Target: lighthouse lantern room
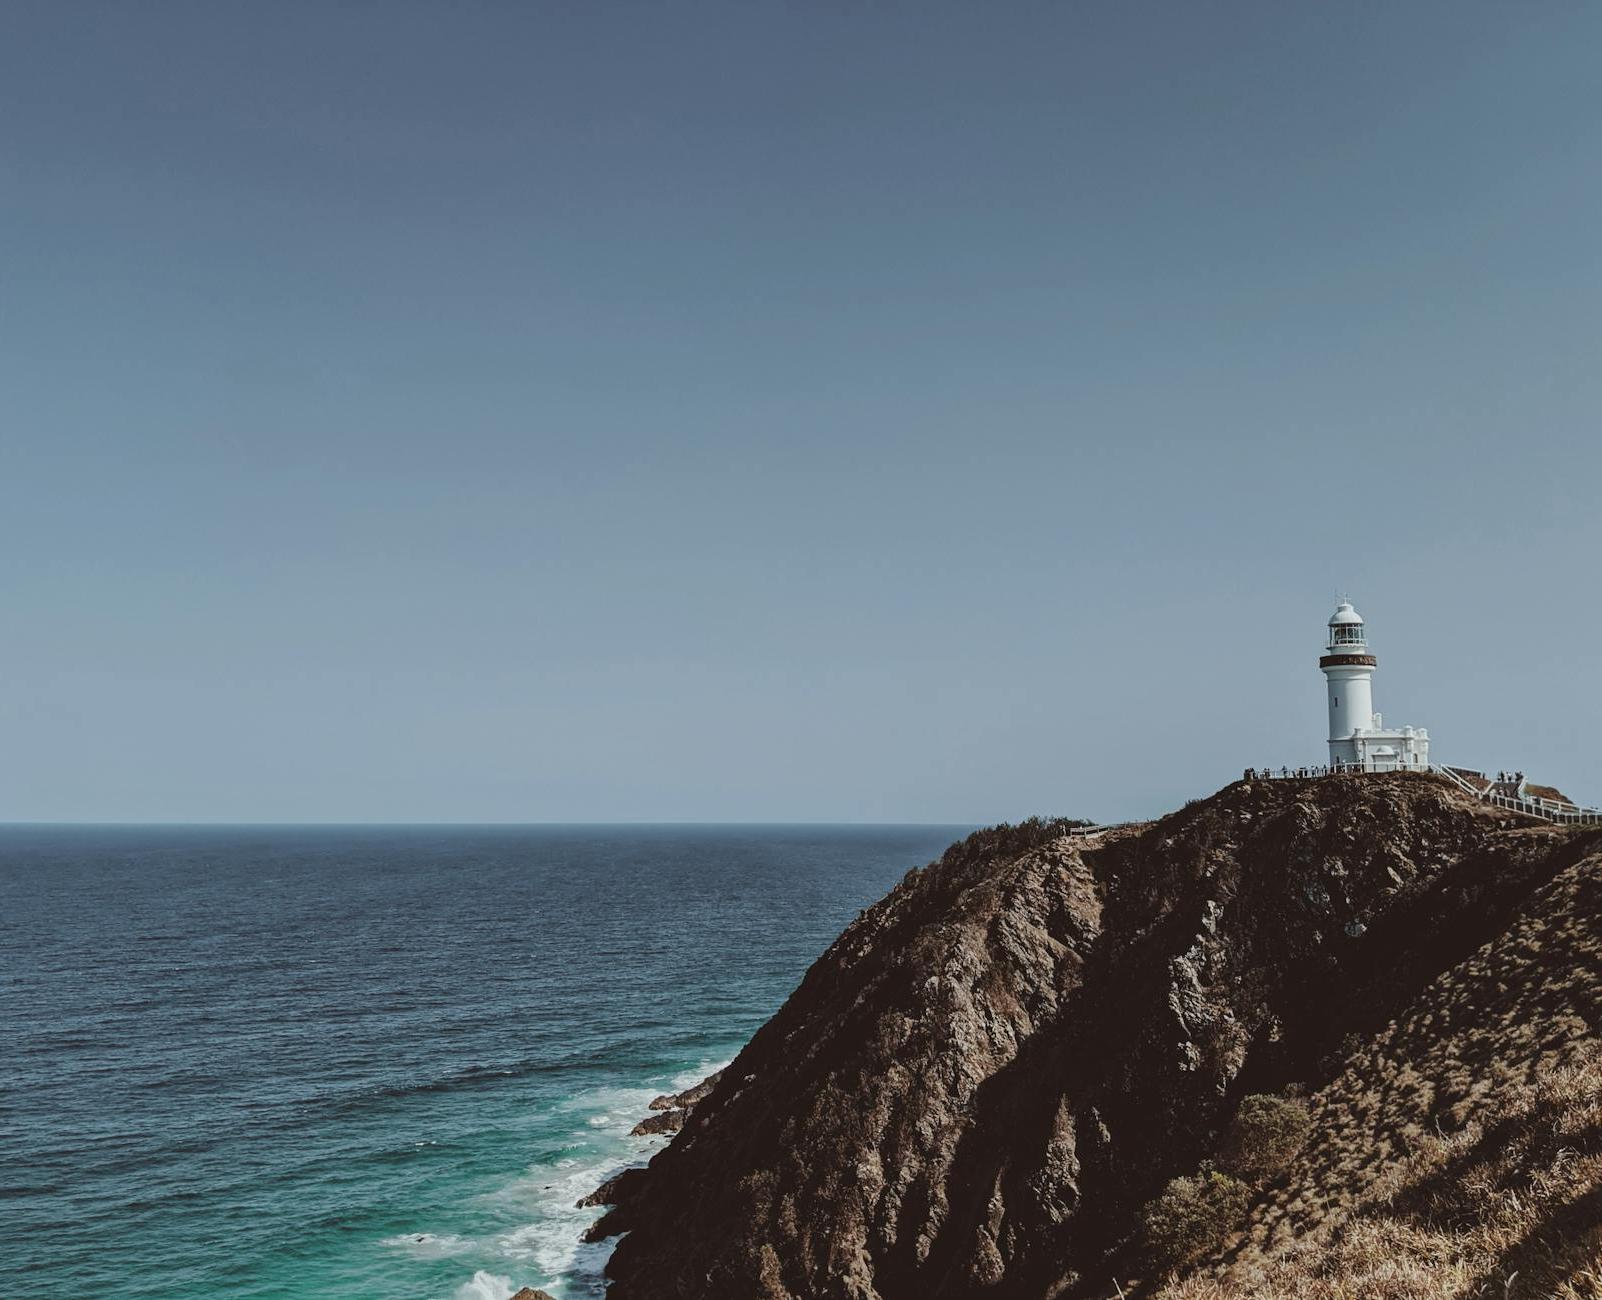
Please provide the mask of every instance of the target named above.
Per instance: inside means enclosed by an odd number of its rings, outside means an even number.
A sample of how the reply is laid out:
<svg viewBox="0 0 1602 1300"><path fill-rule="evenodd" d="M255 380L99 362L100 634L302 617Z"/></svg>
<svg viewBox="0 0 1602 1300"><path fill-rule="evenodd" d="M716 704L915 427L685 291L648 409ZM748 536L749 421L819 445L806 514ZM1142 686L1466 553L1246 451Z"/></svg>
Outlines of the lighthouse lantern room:
<svg viewBox="0 0 1602 1300"><path fill-rule="evenodd" d="M1337 770L1374 772L1429 769L1429 741L1427 729L1411 727L1384 729L1381 715L1373 711L1372 678L1378 662L1367 644L1365 623L1349 601L1343 598L1328 624L1328 639L1319 665L1327 680L1330 764Z"/></svg>

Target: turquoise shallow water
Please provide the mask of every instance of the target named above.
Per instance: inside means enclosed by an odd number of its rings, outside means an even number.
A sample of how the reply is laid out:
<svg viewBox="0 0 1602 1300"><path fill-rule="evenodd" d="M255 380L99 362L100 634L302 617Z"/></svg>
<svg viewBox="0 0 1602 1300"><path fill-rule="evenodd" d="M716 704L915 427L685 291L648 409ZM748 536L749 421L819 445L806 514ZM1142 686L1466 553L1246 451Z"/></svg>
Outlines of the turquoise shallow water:
<svg viewBox="0 0 1602 1300"><path fill-rule="evenodd" d="M7 828L0 836L0 1293L9 1298L104 1292L123 1300L198 1297L502 1300L521 1285L541 1286L563 1300L600 1293L605 1249L577 1244L592 1214L572 1204L618 1167L647 1158L658 1141L627 1136L655 1093L693 1082L732 1055L853 915L962 832L956 827Z"/></svg>

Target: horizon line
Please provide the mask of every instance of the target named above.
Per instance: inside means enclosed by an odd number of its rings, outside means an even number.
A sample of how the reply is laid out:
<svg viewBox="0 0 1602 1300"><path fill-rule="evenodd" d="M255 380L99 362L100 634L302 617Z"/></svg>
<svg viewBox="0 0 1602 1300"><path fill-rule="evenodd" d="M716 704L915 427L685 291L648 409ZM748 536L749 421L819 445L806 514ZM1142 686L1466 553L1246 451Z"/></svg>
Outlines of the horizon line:
<svg viewBox="0 0 1602 1300"><path fill-rule="evenodd" d="M974 821L944 821L794 820L662 820L632 819L607 821L477 821L457 820L435 821L231 821L127 820L0 820L0 830L12 828L232 828L268 829L273 828L364 828L387 829L418 828L453 828L614 827L622 826L667 827L817 826L822 827L958 827L996 824Z"/></svg>

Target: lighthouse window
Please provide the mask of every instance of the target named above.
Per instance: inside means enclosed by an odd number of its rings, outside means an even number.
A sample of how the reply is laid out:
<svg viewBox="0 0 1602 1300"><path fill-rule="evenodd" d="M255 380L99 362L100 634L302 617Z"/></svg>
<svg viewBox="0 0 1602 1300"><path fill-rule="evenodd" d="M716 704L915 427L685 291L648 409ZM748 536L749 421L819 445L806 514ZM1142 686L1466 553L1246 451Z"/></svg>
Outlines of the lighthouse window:
<svg viewBox="0 0 1602 1300"><path fill-rule="evenodd" d="M1334 634L1332 644L1340 645L1353 644L1362 644L1364 637L1362 625L1339 625L1334 628Z"/></svg>

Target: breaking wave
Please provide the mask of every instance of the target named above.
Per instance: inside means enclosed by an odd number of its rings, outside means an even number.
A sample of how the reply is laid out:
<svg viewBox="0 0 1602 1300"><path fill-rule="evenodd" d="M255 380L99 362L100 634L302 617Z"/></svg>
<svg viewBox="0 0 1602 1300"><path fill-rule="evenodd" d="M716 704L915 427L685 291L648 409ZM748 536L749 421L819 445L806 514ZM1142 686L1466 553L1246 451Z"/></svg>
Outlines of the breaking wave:
<svg viewBox="0 0 1602 1300"><path fill-rule="evenodd" d="M517 1178L471 1199L468 1210L489 1220L496 1228L473 1238L421 1229L384 1238L382 1245L421 1259L464 1259L475 1271L456 1291L452 1300L506 1300L524 1286L539 1287L561 1300L604 1295L604 1269L612 1243L583 1243L582 1234L602 1211L577 1205L603 1182L626 1167L642 1164L667 1141L666 1137L631 1137L629 1130L648 1113L649 1102L658 1094L690 1088L727 1062L709 1058L691 1068L638 1087L598 1087L552 1105L541 1118L541 1129L550 1136L547 1157L532 1162Z"/></svg>

